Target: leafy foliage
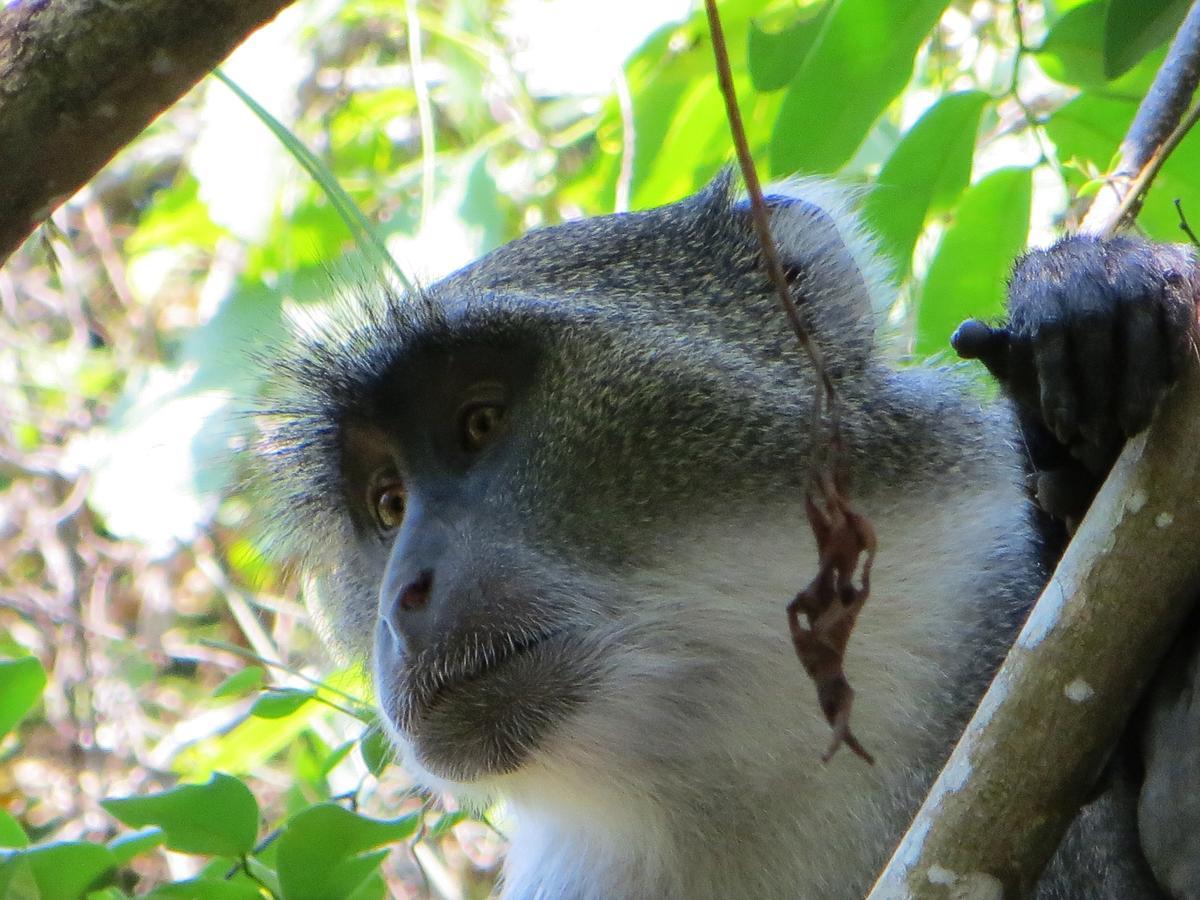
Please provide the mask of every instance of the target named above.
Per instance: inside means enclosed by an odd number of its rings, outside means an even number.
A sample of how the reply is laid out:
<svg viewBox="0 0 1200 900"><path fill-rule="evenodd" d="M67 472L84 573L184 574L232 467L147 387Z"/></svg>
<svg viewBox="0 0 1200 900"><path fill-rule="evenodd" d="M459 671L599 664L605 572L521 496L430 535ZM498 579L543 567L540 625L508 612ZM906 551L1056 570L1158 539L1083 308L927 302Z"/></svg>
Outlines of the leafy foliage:
<svg viewBox="0 0 1200 900"><path fill-rule="evenodd" d="M154 826L162 830L166 847L179 852L208 855L240 856L251 851L257 833L259 817L257 803L247 787L239 780L226 775L216 774L204 785L183 785L161 793L137 797L114 798L101 801L104 809L125 824L132 827Z"/></svg>
<svg viewBox="0 0 1200 900"><path fill-rule="evenodd" d="M431 279L529 228L577 216L669 202L699 188L733 156L702 15L667 1L572 5L587 27L553 28L553 5L495 0L413 1L349 0L339 5L302 3L251 42L128 149L0 272L0 687L0 894L47 898L151 896L216 898L420 895L436 882L472 898L489 892L502 842L490 822L416 788L395 765L358 669L325 675L301 602L305 589L270 563L239 485L249 425L237 402L258 390L251 356L284 339L290 326L336 315L338 285L378 279ZM940 355L961 318L997 315L1013 255L1071 225L1079 198L1096 192L1185 4L1182 0L1065 0L1023 3L934 0L725 0L720 5L752 149L768 175L831 174L865 190L862 212L898 282L894 305L878 311L904 359ZM1187 140L1170 159L1137 223L1159 239L1177 236L1176 196L1188 212L1200 194L1200 144Z"/></svg>

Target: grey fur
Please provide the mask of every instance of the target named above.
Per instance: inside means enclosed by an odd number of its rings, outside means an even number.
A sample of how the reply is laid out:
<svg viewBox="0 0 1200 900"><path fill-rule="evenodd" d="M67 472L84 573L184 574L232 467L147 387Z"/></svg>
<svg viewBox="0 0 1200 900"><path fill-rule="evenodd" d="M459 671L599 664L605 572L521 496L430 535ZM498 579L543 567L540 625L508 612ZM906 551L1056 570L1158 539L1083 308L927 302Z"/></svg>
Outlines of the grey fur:
<svg viewBox="0 0 1200 900"><path fill-rule="evenodd" d="M315 580L326 638L347 657L369 658L386 548L354 522L343 466L347 421L387 419L390 386L417 354L515 342L536 356L536 373L510 460L491 480L450 553L495 624L447 639L398 672L376 671L380 700L409 763L426 782L470 797L508 796L521 820L506 878L511 897L860 897L921 799L1046 575L1025 501L1019 435L1005 406L985 407L946 369L887 369L873 343L872 295L886 290L845 199L818 182L788 186L773 203L775 231L803 313L840 391L854 497L881 530L875 595L850 646L849 676L859 692L855 730L881 761L873 770L845 754L825 768L816 758L828 735L787 639L783 607L815 565L800 502L814 442L808 430L812 377L761 270L754 236L725 174L695 198L647 212L580 221L528 234L411 298L385 290L364 297L351 319L273 364L273 386L260 414L263 494L280 554L298 561ZM475 696L477 709L524 704L492 731L489 746L471 748L476 719L457 713L433 736L412 725L411 698L433 690L494 645L567 629L535 662L514 666ZM1092 856L1065 852L1045 896L1061 896ZM1113 812L1101 811L1086 834L1115 833Z"/></svg>

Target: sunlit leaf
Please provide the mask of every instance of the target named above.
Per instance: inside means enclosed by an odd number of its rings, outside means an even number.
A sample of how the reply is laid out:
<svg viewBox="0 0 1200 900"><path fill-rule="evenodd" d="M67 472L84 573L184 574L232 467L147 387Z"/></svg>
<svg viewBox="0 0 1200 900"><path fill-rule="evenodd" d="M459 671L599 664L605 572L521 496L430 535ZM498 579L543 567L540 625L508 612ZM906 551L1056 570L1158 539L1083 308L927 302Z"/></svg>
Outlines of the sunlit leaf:
<svg viewBox="0 0 1200 900"><path fill-rule="evenodd" d="M112 853L118 865L124 865L137 856L155 849L164 843L166 836L163 830L155 826L151 826L137 831L121 835L108 842L107 847Z"/></svg>
<svg viewBox="0 0 1200 900"><path fill-rule="evenodd" d="M266 677L265 669L260 666L249 666L227 677L213 692L213 698L239 697L258 689L264 684Z"/></svg>
<svg viewBox="0 0 1200 900"><path fill-rule="evenodd" d="M902 4L889 0L843 0L831 10L818 38L789 86L775 124L770 145L771 172L780 176L798 172L815 173L834 171L851 157L876 119L910 79L915 53L945 9L948 0L908 0Z"/></svg>
<svg viewBox="0 0 1200 900"><path fill-rule="evenodd" d="M280 897L283 893L277 873L261 857L274 855L276 847L273 842L265 854L246 857L245 862L246 867L253 878L268 889L273 897Z"/></svg>
<svg viewBox="0 0 1200 900"><path fill-rule="evenodd" d="M929 214L946 209L954 203L969 181L979 119L987 99L986 93L972 91L948 95L936 103L905 135L885 164L863 207L864 218L878 236L880 249L891 261L898 276L905 274L910 266L913 249Z"/></svg>
<svg viewBox="0 0 1200 900"><path fill-rule="evenodd" d="M230 881L218 878L197 878L160 885L144 896L153 900L263 900L263 893L255 884L244 881Z"/></svg>
<svg viewBox="0 0 1200 900"><path fill-rule="evenodd" d="M16 818L5 810L0 807L0 848L23 848L29 845L28 838L24 830Z"/></svg>
<svg viewBox="0 0 1200 900"><path fill-rule="evenodd" d="M341 186L336 177L318 157L284 125L217 68L212 74L224 84L272 131L293 157L321 187L364 251L371 250L373 264L388 268L405 289L412 290L412 284L389 253L370 222Z"/></svg>
<svg viewBox="0 0 1200 900"><path fill-rule="evenodd" d="M277 719L264 719L250 716L229 732L209 737L187 748L178 755L173 764L176 770L194 778L203 777L217 771L240 773L253 771L292 743L300 733L310 726L314 717L330 712L324 704L306 703L290 715ZM356 697L368 692L365 676L358 666L329 674L323 682L333 693L346 692ZM361 710L365 722L375 714L363 703L342 697L340 701L352 710ZM212 646L221 647L220 641L208 641Z"/></svg>
<svg viewBox="0 0 1200 900"><path fill-rule="evenodd" d="M360 743L354 740L344 742L331 750L321 765L319 772L320 777L327 777L349 754Z"/></svg>
<svg viewBox="0 0 1200 900"><path fill-rule="evenodd" d="M277 858L279 879L285 900L311 900L348 895L370 874L386 852L359 855L383 845L403 840L415 834L420 824L420 814L414 814L391 820L376 820L359 815L333 803L323 803L311 807L294 816L278 840Z"/></svg>
<svg viewBox="0 0 1200 900"><path fill-rule="evenodd" d="M359 742L360 750L363 760L371 774L379 776L393 760L393 747L381 728L377 726L373 726L366 731Z"/></svg>
<svg viewBox="0 0 1200 900"><path fill-rule="evenodd" d="M251 851L257 834L259 814L257 803L246 785L238 779L217 773L206 784L181 786L159 793L144 796L102 800L101 804L109 813L130 827L159 826L166 834L166 846L179 852L200 854L237 856Z"/></svg>
<svg viewBox="0 0 1200 900"><path fill-rule="evenodd" d="M218 241L226 232L212 221L207 208L199 196L199 182L189 172L175 184L154 194L152 205L139 220L137 227L124 245L128 254L137 254L164 247L174 249L184 246L198 246L214 250Z"/></svg>
<svg viewBox="0 0 1200 900"><path fill-rule="evenodd" d="M251 708L250 715L260 718L269 719L278 719L293 714L313 698L316 690L309 689L287 688L270 688L259 697Z"/></svg>
<svg viewBox="0 0 1200 900"><path fill-rule="evenodd" d="M1068 12L1053 25L1036 54L1039 65L1053 78L1066 84L1100 84L1106 81L1102 44L1105 23L1107 0L1094 0Z"/></svg>
<svg viewBox="0 0 1200 900"><path fill-rule="evenodd" d="M17 879L31 875L41 900L77 900L90 890L102 887L114 873L117 863L112 853L104 845L75 841L65 841L34 846L18 851L2 866ZM11 883L5 896L13 896Z"/></svg>
<svg viewBox="0 0 1200 900"><path fill-rule="evenodd" d="M346 900L388 900L392 895L388 888L387 884L379 871L373 871L368 876L354 891Z"/></svg>
<svg viewBox="0 0 1200 900"><path fill-rule="evenodd" d="M36 704L46 684L46 674L37 658L31 656L12 660L0 660L0 738L12 729Z"/></svg>
<svg viewBox="0 0 1200 900"><path fill-rule="evenodd" d="M748 42L748 67L754 87L760 91L772 91L785 87L796 74L819 34L830 11L835 4L830 0L826 0L820 6L800 11L800 17L786 28L778 31L769 31L752 22L750 26Z"/></svg>
<svg viewBox="0 0 1200 900"><path fill-rule="evenodd" d="M1031 172L1024 168L1006 168L992 173L971 187L964 195L940 243L924 284L918 307L916 353L920 356L946 350L953 330L967 317L993 317L1003 310L1006 280L1015 258L1025 246L1029 229L1031 194Z"/></svg>
<svg viewBox="0 0 1200 900"><path fill-rule="evenodd" d="M1133 66L1149 51L1168 40L1175 32L1191 4L1191 0L1108 0L1103 33L1103 74L1108 79L1115 79Z"/></svg>

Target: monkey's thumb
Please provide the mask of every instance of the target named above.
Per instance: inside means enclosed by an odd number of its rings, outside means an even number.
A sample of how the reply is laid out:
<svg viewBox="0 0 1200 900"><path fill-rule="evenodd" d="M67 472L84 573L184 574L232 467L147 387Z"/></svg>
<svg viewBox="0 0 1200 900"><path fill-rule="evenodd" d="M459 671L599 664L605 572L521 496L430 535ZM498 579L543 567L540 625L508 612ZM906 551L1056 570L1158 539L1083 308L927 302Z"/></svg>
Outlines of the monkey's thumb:
<svg viewBox="0 0 1200 900"><path fill-rule="evenodd" d="M951 336L951 345L959 356L964 359L978 359L986 366L993 376L1002 382L1007 381L1009 372L1010 332L1005 327L993 328L981 320L971 319L962 323Z"/></svg>

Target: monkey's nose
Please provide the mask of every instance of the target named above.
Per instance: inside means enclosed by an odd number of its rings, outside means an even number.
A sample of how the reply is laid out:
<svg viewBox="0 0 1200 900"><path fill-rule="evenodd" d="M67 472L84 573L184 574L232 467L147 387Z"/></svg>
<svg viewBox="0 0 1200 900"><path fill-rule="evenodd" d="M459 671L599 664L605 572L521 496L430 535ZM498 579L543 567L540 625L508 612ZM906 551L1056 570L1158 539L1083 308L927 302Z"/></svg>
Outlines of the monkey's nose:
<svg viewBox="0 0 1200 900"><path fill-rule="evenodd" d="M431 570L424 570L417 577L402 588L397 599L397 605L402 610L417 610L425 607L428 603L433 581L433 574Z"/></svg>
<svg viewBox="0 0 1200 900"><path fill-rule="evenodd" d="M433 583L433 573L431 569L424 569L415 577L403 583L399 589L389 589L386 579L380 598L380 623L390 635L391 639L407 652L417 652L421 647L429 625L419 613L427 608L430 602Z"/></svg>

